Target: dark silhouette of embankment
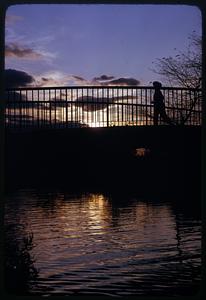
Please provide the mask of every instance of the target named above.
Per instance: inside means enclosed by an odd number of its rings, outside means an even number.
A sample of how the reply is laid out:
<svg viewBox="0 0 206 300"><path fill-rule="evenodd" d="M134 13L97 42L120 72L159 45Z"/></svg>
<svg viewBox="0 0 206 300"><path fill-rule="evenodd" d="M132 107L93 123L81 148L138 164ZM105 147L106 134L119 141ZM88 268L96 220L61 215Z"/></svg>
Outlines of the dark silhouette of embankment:
<svg viewBox="0 0 206 300"><path fill-rule="evenodd" d="M6 131L5 150L5 186L7 191L17 188L51 187L57 186L73 190L80 190L96 189L113 190L128 189L136 191L140 194L163 194L172 195L180 192L184 197L200 194L201 188L201 127L161 126L157 127L149 126L144 127L82 128L78 129L41 130L22 132ZM147 148L146 155L139 156L135 155L137 148Z"/></svg>

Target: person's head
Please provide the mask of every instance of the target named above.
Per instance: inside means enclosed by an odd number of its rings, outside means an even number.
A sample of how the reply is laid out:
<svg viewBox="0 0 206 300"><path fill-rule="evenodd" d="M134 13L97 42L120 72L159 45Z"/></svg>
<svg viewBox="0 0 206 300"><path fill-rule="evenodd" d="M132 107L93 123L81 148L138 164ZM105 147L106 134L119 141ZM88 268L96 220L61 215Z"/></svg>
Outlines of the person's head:
<svg viewBox="0 0 206 300"><path fill-rule="evenodd" d="M162 85L160 82L156 81L155 82L154 80L153 85L155 89L159 89L163 86Z"/></svg>

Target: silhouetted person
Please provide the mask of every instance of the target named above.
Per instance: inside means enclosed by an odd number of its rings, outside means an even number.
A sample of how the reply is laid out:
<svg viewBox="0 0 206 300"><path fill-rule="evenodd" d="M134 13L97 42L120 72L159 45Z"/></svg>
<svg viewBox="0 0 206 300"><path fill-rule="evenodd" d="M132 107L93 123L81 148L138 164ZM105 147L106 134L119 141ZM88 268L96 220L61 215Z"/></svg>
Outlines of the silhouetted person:
<svg viewBox="0 0 206 300"><path fill-rule="evenodd" d="M153 98L154 108L154 125L158 125L158 120L159 114L163 121L171 125L173 124L171 120L167 115L165 109L164 97L161 91L160 90L162 86L162 85L160 82L156 81L154 81L153 84L155 91Z"/></svg>

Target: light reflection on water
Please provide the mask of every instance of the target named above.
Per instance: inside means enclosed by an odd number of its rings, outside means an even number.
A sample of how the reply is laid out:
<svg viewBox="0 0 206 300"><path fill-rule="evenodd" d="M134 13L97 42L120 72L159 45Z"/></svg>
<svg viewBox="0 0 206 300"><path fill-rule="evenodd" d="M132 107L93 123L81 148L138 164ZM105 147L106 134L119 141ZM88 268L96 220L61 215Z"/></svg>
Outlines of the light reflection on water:
<svg viewBox="0 0 206 300"><path fill-rule="evenodd" d="M75 293L84 294L91 293L115 296L138 294L136 295L158 295L171 294L175 295L182 294L189 288L198 286L200 279L200 252L201 244L200 221L198 217L188 215L174 207L170 202L145 201L133 197L129 198L122 196L120 198L101 194L87 194L73 195L65 193L44 193L36 191L19 191L19 193L8 197L5 212L5 224L15 225L16 230L14 236L19 242L26 234L33 233L33 248L29 251L35 261L34 266L39 272L37 279L28 292L42 295L59 294L71 294Z"/></svg>

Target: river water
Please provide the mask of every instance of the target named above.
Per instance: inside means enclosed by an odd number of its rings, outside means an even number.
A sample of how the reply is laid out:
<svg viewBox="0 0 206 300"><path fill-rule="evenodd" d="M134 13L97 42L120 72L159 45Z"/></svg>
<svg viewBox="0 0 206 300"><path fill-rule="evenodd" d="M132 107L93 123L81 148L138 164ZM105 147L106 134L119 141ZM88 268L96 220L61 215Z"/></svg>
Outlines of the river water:
<svg viewBox="0 0 206 300"><path fill-rule="evenodd" d="M15 250L6 252L7 267L13 272L7 274L7 292L12 293L48 296L53 295L103 295L117 297L136 295L192 295L198 292L201 279L201 222L199 210L197 206L181 204L181 201L172 201L171 199L145 198L135 196L128 193L103 193L91 192L71 193L64 191L34 190L20 190L7 195L5 207L5 219L6 235L7 247ZM27 280L26 284L21 282L16 287L12 287L12 275L18 278L22 268L25 275L22 280Z"/></svg>

